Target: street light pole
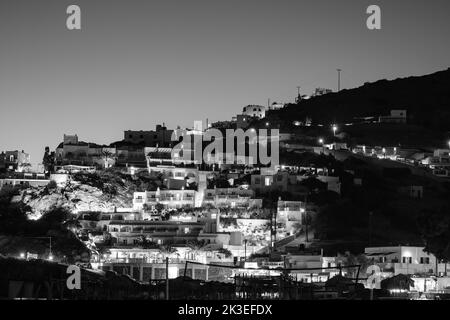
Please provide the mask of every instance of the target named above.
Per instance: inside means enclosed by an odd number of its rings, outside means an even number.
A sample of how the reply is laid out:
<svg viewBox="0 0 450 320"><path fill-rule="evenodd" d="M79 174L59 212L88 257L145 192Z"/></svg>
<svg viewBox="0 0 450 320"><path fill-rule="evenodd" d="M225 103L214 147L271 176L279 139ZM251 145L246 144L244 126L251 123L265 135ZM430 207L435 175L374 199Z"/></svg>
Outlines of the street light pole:
<svg viewBox="0 0 450 320"><path fill-rule="evenodd" d="M166 257L166 295L165 293L166 300L169 300L169 259L170 258Z"/></svg>
<svg viewBox="0 0 450 320"><path fill-rule="evenodd" d="M247 243L247 239L244 239L244 264L246 261L247 257L246 253Z"/></svg>
<svg viewBox="0 0 450 320"><path fill-rule="evenodd" d="M319 140L319 144L323 145L322 146L322 152L324 155L325 151L324 144L324 141L321 137Z"/></svg>
<svg viewBox="0 0 450 320"><path fill-rule="evenodd" d="M332 127L332 129L334 137L336 136L336 133L337 129L338 129L336 124L333 124Z"/></svg>
<svg viewBox="0 0 450 320"><path fill-rule="evenodd" d="M308 195L305 195L305 242L307 243L309 242L308 231L309 218L308 214L307 205L308 199Z"/></svg>
<svg viewBox="0 0 450 320"><path fill-rule="evenodd" d="M338 68L337 70L338 74L338 92L340 92L340 86L341 72L343 70Z"/></svg>

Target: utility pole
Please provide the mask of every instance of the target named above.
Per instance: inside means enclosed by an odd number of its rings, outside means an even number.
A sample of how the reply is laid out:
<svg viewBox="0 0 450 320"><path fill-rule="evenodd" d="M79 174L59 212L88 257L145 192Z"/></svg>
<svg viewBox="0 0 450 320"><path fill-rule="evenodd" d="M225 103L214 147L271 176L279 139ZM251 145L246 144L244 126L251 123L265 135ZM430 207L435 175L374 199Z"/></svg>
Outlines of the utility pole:
<svg viewBox="0 0 450 320"><path fill-rule="evenodd" d="M244 263L246 262L247 258L247 239L244 239Z"/></svg>
<svg viewBox="0 0 450 320"><path fill-rule="evenodd" d="M277 239L277 212L276 210L274 217L274 244L276 243Z"/></svg>
<svg viewBox="0 0 450 320"><path fill-rule="evenodd" d="M169 273L168 275L169 271L169 259L170 258L166 257L166 293L165 297L166 295L166 300L169 300Z"/></svg>
<svg viewBox="0 0 450 320"><path fill-rule="evenodd" d="M438 264L439 262L437 257L435 258L436 260L436 278L440 277L439 276L438 269Z"/></svg>
<svg viewBox="0 0 450 320"><path fill-rule="evenodd" d="M340 88L341 74L342 69L337 68L339 69L337 69L338 75L338 92L340 92Z"/></svg>
<svg viewBox="0 0 450 320"><path fill-rule="evenodd" d="M305 198L305 242L307 243L309 242L308 231L309 218L307 208L307 199L308 195L306 195Z"/></svg>
<svg viewBox="0 0 450 320"><path fill-rule="evenodd" d="M302 99L300 93L300 88L302 87L298 86L297 87L298 94L296 100L295 98L296 103L300 103Z"/></svg>
<svg viewBox="0 0 450 320"><path fill-rule="evenodd" d="M305 231L306 238L305 240L307 244L309 242L308 233L308 215L306 211L305 213L306 222L305 227Z"/></svg>

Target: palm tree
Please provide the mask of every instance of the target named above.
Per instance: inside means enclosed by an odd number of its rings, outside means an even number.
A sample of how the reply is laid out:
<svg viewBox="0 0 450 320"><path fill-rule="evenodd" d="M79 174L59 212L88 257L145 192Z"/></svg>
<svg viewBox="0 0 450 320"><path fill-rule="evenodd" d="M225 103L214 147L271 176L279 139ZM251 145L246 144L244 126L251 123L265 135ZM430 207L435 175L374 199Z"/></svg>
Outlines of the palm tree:
<svg viewBox="0 0 450 320"><path fill-rule="evenodd" d="M102 154L102 158L104 162L105 169L107 169L108 168L109 160L114 158L115 154L111 152L111 151L107 149L103 149L101 153Z"/></svg>
<svg viewBox="0 0 450 320"><path fill-rule="evenodd" d="M193 254L194 258L194 260L196 260L199 254L199 252L203 250L205 246L205 245L204 241L194 241L188 243L188 248L189 246L190 250L189 252Z"/></svg>
<svg viewBox="0 0 450 320"><path fill-rule="evenodd" d="M173 254L177 252L177 248L174 247L169 244L165 245L161 245L159 248L160 252L164 257L164 258L168 258L169 257Z"/></svg>

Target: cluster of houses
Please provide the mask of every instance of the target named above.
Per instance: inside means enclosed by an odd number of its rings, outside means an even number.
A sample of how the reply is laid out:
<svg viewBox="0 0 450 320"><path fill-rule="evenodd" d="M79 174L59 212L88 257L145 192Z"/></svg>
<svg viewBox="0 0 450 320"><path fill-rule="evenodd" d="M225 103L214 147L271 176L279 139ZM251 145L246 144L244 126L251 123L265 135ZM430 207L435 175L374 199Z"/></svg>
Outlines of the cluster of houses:
<svg viewBox="0 0 450 320"><path fill-rule="evenodd" d="M363 145L359 145L351 149L353 153L371 157L376 157L380 159L388 159L409 164L413 166L427 168L433 175L446 178L450 177L450 149L445 149L425 150L396 147L384 147L378 146L372 147Z"/></svg>
<svg viewBox="0 0 450 320"><path fill-rule="evenodd" d="M308 223L316 208L306 200L310 190L302 182L311 178L320 182L326 189L339 195L341 191L341 179L326 167L281 165L269 167L241 163L227 164L228 154L215 155L216 165L202 165L192 157L194 150L186 144L182 154L174 152L175 145L183 135L200 136L206 133L201 128L168 130L163 123L150 131L124 131L124 140L107 145L101 145L80 141L77 135L64 135L63 140L54 152L46 151L43 173L31 173L24 169L30 161L27 153L15 151L0 154L0 168L8 174L0 180L0 188L6 185L46 186L51 180L61 185L67 181L66 177L78 172L93 172L114 167L120 168L132 177L143 173L162 182L157 188L135 193L129 208L116 208L114 212L99 212L94 216L92 212L78 212L78 220L93 252L92 267L124 273L139 281L146 282L152 279L175 278L184 274L196 279L230 281L237 274L277 276L289 270L289 275L305 283L324 282L337 275L350 274L341 258L308 251L297 246L289 247ZM418 291L439 290L446 287L447 266L419 247L398 247L365 248L365 258L382 269L380 277L386 278L400 274L414 275L417 281L414 288ZM435 175L449 176L450 150L436 150L433 154L400 148L357 146L351 150L355 154L408 162L412 159L430 168ZM265 118L265 113L282 107L277 104L267 108L255 105L246 106L234 121L238 128L247 128L253 120ZM319 153L350 150L346 143L335 143L311 147L312 152ZM275 208L268 209L263 202L271 195L292 194L295 202L279 196ZM396 121L406 115L394 113L383 122ZM304 148L283 143L282 148L293 150ZM423 190L405 190L419 197Z"/></svg>

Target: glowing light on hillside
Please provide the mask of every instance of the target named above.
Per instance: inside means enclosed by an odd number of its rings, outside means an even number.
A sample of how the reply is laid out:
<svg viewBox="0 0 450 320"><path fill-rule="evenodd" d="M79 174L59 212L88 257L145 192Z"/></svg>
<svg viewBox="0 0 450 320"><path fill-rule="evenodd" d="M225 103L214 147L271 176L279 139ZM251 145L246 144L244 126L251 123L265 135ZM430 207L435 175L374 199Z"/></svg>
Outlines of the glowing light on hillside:
<svg viewBox="0 0 450 320"><path fill-rule="evenodd" d="M338 129L337 125L334 124L332 127L332 130L335 137L336 133L336 132Z"/></svg>

